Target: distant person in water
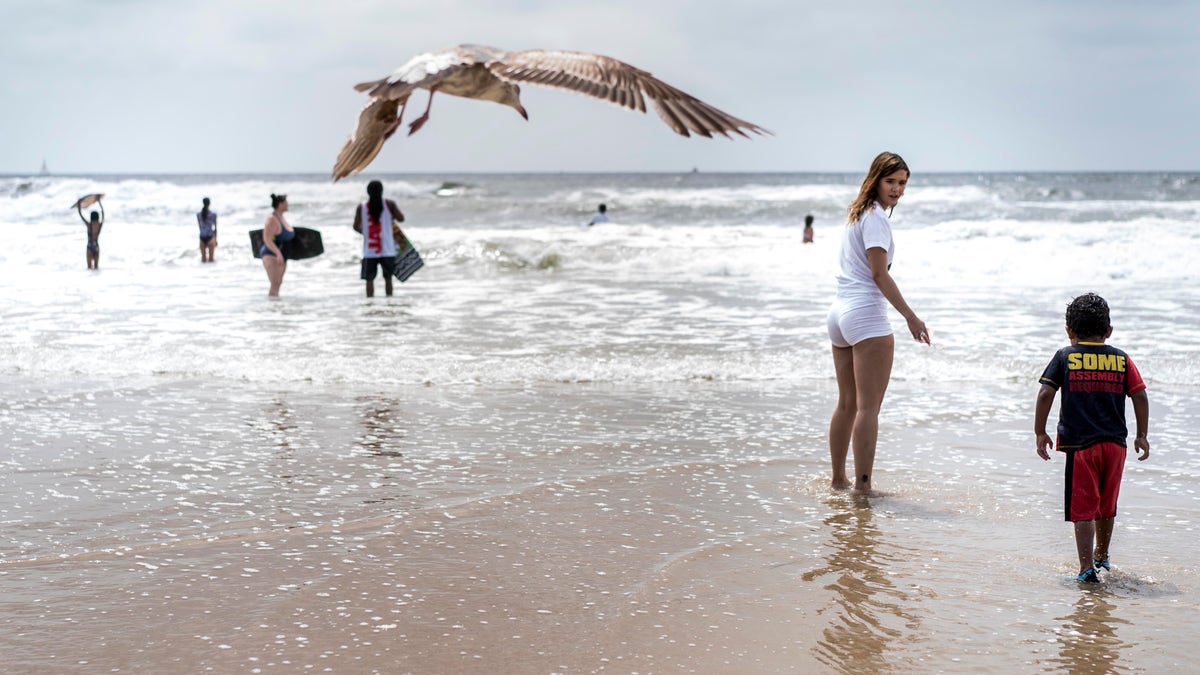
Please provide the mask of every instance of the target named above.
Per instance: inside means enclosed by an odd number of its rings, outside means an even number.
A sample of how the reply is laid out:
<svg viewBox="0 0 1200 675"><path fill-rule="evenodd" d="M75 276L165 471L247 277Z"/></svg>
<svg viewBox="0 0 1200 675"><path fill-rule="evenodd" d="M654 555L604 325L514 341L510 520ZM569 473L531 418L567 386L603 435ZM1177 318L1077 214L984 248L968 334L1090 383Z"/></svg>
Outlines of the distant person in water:
<svg viewBox="0 0 1200 675"><path fill-rule="evenodd" d="M86 256L88 269L98 269L98 262L100 253L98 239L104 222L103 207L101 202L97 199L96 204L100 207L100 212L94 211L90 212L90 220L83 216L81 207L77 205L77 210L81 219L84 223L87 229L87 241Z"/></svg>
<svg viewBox="0 0 1200 675"><path fill-rule="evenodd" d="M203 208L197 215L199 230L199 241L202 263L213 262L213 255L217 242L216 238L217 214L210 209L210 199L206 197L202 201Z"/></svg>
<svg viewBox="0 0 1200 675"><path fill-rule="evenodd" d="M267 218L263 230L263 245L259 252L270 283L268 297L278 297L283 278L286 271L286 260L279 245L295 238L295 232L282 215L288 210L287 196L271 194L271 200L273 211Z"/></svg>
<svg viewBox="0 0 1200 675"><path fill-rule="evenodd" d="M366 298L374 297L374 281L380 267L384 270L385 292L388 297L393 296L393 277L396 271L396 240L404 237L397 224L404 221L404 216L393 200L383 198L383 184L376 179L367 184L368 200L356 207L353 228L363 234L363 254L360 278L366 282Z"/></svg>
<svg viewBox="0 0 1200 675"><path fill-rule="evenodd" d="M593 217L588 224L589 227L600 223L606 223L610 222L606 212L607 212L606 204L601 203L598 207L598 212Z"/></svg>
<svg viewBox="0 0 1200 675"><path fill-rule="evenodd" d="M803 243L814 243L814 233L813 226L814 216L810 214L805 216L805 225L803 233Z"/></svg>

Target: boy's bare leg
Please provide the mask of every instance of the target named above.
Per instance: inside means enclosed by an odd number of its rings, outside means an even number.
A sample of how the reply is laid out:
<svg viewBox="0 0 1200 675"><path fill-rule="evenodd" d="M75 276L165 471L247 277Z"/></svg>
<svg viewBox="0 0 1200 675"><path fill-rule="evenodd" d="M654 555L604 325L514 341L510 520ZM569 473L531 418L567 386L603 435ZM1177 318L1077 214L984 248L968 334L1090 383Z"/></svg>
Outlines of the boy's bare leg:
<svg viewBox="0 0 1200 675"><path fill-rule="evenodd" d="M834 346L832 350L836 376L839 390L838 400L830 422L828 438L832 470L831 488L843 490L850 488L853 484L846 475L846 463L856 411L856 392L853 369L853 348L842 348Z"/></svg>
<svg viewBox="0 0 1200 675"><path fill-rule="evenodd" d="M391 297L393 294L393 283L391 275L387 275L385 278L385 290L386 296Z"/></svg>
<svg viewBox="0 0 1200 675"><path fill-rule="evenodd" d="M1075 536L1080 567L1079 571L1080 575L1093 567L1093 545L1096 535L1096 521L1089 520L1074 522ZM1111 524L1109 533L1111 536Z"/></svg>
<svg viewBox="0 0 1200 675"><path fill-rule="evenodd" d="M1104 518L1095 520L1096 533L1095 531L1095 539L1096 543L1093 555L1093 560L1106 560L1109 556L1109 548L1113 531L1115 518Z"/></svg>
<svg viewBox="0 0 1200 675"><path fill-rule="evenodd" d="M366 298L374 298L374 280L366 280Z"/></svg>

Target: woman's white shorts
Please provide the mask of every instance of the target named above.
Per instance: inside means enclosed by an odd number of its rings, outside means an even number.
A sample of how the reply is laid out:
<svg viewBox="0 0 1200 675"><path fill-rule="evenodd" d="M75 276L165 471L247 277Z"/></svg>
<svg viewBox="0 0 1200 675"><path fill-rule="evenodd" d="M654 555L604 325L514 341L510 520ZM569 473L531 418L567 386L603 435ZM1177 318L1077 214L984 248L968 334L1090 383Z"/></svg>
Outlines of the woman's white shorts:
<svg viewBox="0 0 1200 675"><path fill-rule="evenodd" d="M887 316L887 306L882 304L861 306L846 308L840 300L835 300L827 318L827 328L832 344L836 347L848 348L866 339L891 335L893 331Z"/></svg>

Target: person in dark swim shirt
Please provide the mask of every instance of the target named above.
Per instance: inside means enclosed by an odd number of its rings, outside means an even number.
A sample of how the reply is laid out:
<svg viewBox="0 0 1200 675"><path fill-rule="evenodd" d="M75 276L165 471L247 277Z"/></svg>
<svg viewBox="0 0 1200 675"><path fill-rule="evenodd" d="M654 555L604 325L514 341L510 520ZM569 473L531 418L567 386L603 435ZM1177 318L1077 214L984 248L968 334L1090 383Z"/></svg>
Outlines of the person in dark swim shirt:
<svg viewBox="0 0 1200 675"><path fill-rule="evenodd" d="M1073 522L1080 570L1076 580L1092 583L1099 581L1098 570L1110 568L1109 552L1121 479L1127 452L1126 396L1132 400L1137 427L1134 444L1142 461L1149 456L1148 428L1149 406L1145 383L1129 355L1105 342L1112 332L1108 303L1099 295L1088 293L1074 299L1068 306L1066 314L1066 331L1071 343L1056 353L1040 378L1041 385L1036 400L1034 428L1038 455L1045 460L1050 460L1049 450L1055 446L1046 430L1046 422L1056 393L1061 391L1060 414L1057 430L1057 449L1066 454L1065 497L1065 520Z"/></svg>

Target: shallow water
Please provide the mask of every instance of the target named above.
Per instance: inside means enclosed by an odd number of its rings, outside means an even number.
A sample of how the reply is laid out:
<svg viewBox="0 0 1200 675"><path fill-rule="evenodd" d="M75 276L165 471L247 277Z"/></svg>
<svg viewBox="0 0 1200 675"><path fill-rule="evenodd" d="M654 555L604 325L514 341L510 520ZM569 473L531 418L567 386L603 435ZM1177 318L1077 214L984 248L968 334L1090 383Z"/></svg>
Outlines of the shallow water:
<svg viewBox="0 0 1200 675"><path fill-rule="evenodd" d="M1200 189L1190 176L1127 176L943 176L913 185L896 213L898 282L933 330L936 350L901 340L883 417L876 480L886 495L866 500L827 491L825 431L835 392L823 323L833 286L834 220L857 179L843 176L473 176L440 198L441 178L385 177L428 264L391 298L363 299L356 237L347 218L361 189L312 177L98 177L0 180L6 246L1 251L0 364L0 635L7 672L115 671L552 672L926 672L1163 671L1189 668L1198 546L1187 536L1198 516L1197 409L1195 241ZM1030 430L1036 376L1063 339L1063 305L1083 289L1104 293L1114 307L1114 343L1130 351L1151 386L1153 457L1127 466L1109 576L1095 589L1070 582L1074 544L1061 516L1062 462L1037 459ZM280 301L267 301L263 269L248 254L245 231L260 226L262 191L293 194L292 222L324 231L327 254L290 265ZM83 270L83 232L59 202L92 189L109 193L100 272ZM199 264L188 202L211 195L223 227L215 265ZM618 222L592 229L578 225L605 199ZM818 243L798 244L803 212L818 213Z"/></svg>
<svg viewBox="0 0 1200 675"><path fill-rule="evenodd" d="M1196 519L1196 477L1175 467L1169 450L1127 471L1110 575L1094 590L1073 583L1071 528L1060 520L1061 463L1037 460L1018 411L1000 408L913 424L885 423L877 476L888 495L867 500L827 491L822 426L833 395L830 385L706 383L644 387L571 384L533 388L405 386L387 393L349 387L229 388L205 383L108 387L61 385L24 390L26 420L55 412L58 433L11 437L4 461L4 596L0 616L16 672L73 665L137 670L189 663L221 671L302 667L409 672L734 670L863 672L1116 670L1153 671L1190 664L1187 636L1196 630L1195 546L1179 535ZM978 393L929 383L897 383L891 398L962 406ZM1016 386L992 389L997 397L1017 394Z"/></svg>

